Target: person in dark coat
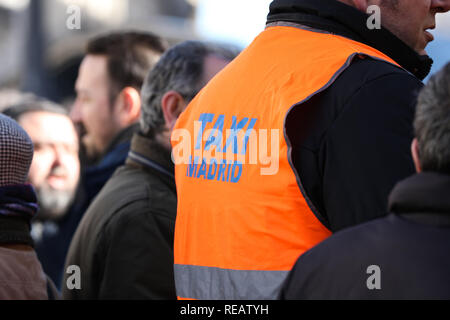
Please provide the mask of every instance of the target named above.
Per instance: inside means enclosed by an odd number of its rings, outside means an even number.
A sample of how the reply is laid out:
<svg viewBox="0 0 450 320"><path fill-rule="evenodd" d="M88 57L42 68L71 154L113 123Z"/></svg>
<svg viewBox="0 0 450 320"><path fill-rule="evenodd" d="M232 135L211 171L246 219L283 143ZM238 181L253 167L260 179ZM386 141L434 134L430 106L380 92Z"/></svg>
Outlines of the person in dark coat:
<svg viewBox="0 0 450 320"><path fill-rule="evenodd" d="M12 119L0 113L0 300L46 300L50 298L56 298L58 294L52 282L46 276L39 260L33 247L34 243L30 233L30 225L38 210L36 194L32 185L26 183L30 166L33 156L33 143L25 131Z"/></svg>
<svg viewBox="0 0 450 320"><path fill-rule="evenodd" d="M305 253L298 260L284 285L281 295L281 299L450 299L450 121L450 62L438 73L432 77L420 94L414 124L416 137L412 144L412 153L417 173L397 184L391 193L389 199L389 216L340 231Z"/></svg>
<svg viewBox="0 0 450 320"><path fill-rule="evenodd" d="M193 41L189 41L177 45L167 51L148 75L141 91L143 104L139 133L134 134L129 155L124 166L120 167L110 179L89 208L82 220L72 240L66 262L66 268L72 265L79 265L81 274L81 290L64 287L63 294L65 299L176 299L173 270L173 242L177 200L174 173L174 165L171 159L170 135L175 122L188 103L211 78L234 58L236 52L221 47ZM66 275L65 282L70 280L70 275Z"/></svg>

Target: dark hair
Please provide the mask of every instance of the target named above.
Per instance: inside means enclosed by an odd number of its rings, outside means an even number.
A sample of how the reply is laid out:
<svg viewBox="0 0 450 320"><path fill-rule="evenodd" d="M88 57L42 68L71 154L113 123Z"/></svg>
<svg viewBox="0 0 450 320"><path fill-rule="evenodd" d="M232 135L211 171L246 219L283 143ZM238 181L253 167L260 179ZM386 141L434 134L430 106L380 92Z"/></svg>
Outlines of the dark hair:
<svg viewBox="0 0 450 320"><path fill-rule="evenodd" d="M142 102L140 125L141 134L148 137L152 137L161 132L164 125L164 119L161 106L161 99L165 93L172 90L178 92L188 103L196 95L205 84L203 77L204 61L207 56L211 55L219 57L230 61L234 59L239 52L236 48L197 41L185 41L169 49L161 58L148 75L141 90Z"/></svg>
<svg viewBox="0 0 450 320"><path fill-rule="evenodd" d="M139 91L147 73L159 59L161 55L167 48L167 43L159 37L151 33L147 32L127 31L129 32L116 32L98 36L90 40L87 45L86 53L94 55L106 55L108 60L107 65L107 69L110 80L110 86L109 90L111 105L122 89L128 86L132 87Z"/></svg>
<svg viewBox="0 0 450 320"><path fill-rule="evenodd" d="M427 84L421 91L419 96L414 125L416 137L418 141L419 156L421 167L423 171L434 171L442 173L450 174L450 62L444 68L430 78Z"/></svg>
<svg viewBox="0 0 450 320"><path fill-rule="evenodd" d="M2 113L8 116L17 121L24 114L30 112L35 112L40 111L60 114L68 116L68 111L63 107L57 104L43 98L27 93L28 94L23 94L21 98L14 104L7 107Z"/></svg>

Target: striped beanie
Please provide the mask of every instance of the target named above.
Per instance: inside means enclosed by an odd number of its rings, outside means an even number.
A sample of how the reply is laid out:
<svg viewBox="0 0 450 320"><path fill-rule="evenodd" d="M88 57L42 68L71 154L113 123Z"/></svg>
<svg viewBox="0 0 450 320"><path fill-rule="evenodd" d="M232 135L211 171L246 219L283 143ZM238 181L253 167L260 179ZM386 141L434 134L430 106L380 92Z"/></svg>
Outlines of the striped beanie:
<svg viewBox="0 0 450 320"><path fill-rule="evenodd" d="M33 144L30 138L23 128L14 120L0 113L0 187L4 186L19 185L25 184L27 180L29 168L33 157Z"/></svg>

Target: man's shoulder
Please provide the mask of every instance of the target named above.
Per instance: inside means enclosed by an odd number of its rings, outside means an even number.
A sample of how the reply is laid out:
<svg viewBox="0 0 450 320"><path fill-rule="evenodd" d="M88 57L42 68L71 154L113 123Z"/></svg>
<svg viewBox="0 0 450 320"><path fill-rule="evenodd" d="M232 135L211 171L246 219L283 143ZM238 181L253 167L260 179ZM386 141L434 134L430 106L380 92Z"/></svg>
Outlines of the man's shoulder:
<svg viewBox="0 0 450 320"><path fill-rule="evenodd" d="M407 254L408 248L415 239L420 231L427 227L423 225L408 222L394 214L388 214L386 217L379 218L354 226L347 228L337 232L314 247L301 256L299 260L299 265L303 271L307 270L311 272L318 270L330 277L340 274L345 275L351 275L352 270L375 260L381 263L389 263L394 264L401 260L401 254Z"/></svg>
<svg viewBox="0 0 450 320"><path fill-rule="evenodd" d="M293 131L288 134L295 136L299 135L296 128L301 119L311 117L314 125L310 127L309 131L300 135L295 144L308 146L309 150L318 150L320 145L330 133L334 133L330 129L340 130L344 129L344 132L358 123L355 119L366 119L370 128L369 132L380 132L386 122L385 118L403 125L411 123L415 110L415 102L423 84L418 78L405 70L388 62L371 58L355 58L344 70L340 71L334 80L313 98L305 102L302 108L298 108L289 114L291 121L286 123L293 123ZM335 126L338 122L341 126Z"/></svg>
<svg viewBox="0 0 450 320"><path fill-rule="evenodd" d="M147 191L145 183L142 177L132 172L121 166L116 171L110 179L106 183L91 203L85 212L78 228L78 233L82 232L89 236L91 240L98 235L104 226L111 218L114 215L121 212L124 207L131 203L137 204L141 203L144 207Z"/></svg>
<svg viewBox="0 0 450 320"><path fill-rule="evenodd" d="M370 132L380 132L382 126L386 123L385 118L392 119L400 124L411 123L414 114L416 98L423 84L419 79L407 71L389 62L375 59L369 57L362 59L356 56L347 67L337 73L336 77L325 88L303 104L302 108L293 109L288 116L287 126L291 126L293 130L289 130L288 134L293 137L294 145L301 146L307 146L309 150L319 150L321 144L331 132L329 128L336 128L336 130L352 128L358 122L354 119L373 118L366 122L370 125ZM305 126L307 131L298 130L298 123L311 118L312 125ZM342 125L337 127L335 125L338 121ZM408 119L405 123L402 119Z"/></svg>
<svg viewBox="0 0 450 320"><path fill-rule="evenodd" d="M334 252L338 254L336 250L344 248L348 252L364 247L364 249L373 242L375 246L379 242L373 240L379 237L380 240L384 240L386 235L390 234L397 226L396 220L392 218L391 214L387 216L371 220L339 231L335 233L330 237L326 239L315 247L314 250L319 254L327 252L328 253Z"/></svg>
<svg viewBox="0 0 450 320"><path fill-rule="evenodd" d="M117 169L113 175L108 181L102 191L103 197L112 197L116 205L120 205L119 199L125 201L143 199L157 199L162 197L161 193L172 193L176 196L171 190L169 186L164 183L160 176L148 170L145 170L140 167L134 166L127 163ZM116 197L116 195L120 195L120 197Z"/></svg>
<svg viewBox="0 0 450 320"><path fill-rule="evenodd" d="M386 61L376 59L368 57L363 59L355 58L352 62L338 77L331 87L331 89L341 93L346 93L350 96L354 94L363 87L369 85L375 85L375 88L390 88L390 84L395 84L395 87L391 87L392 90L396 90L399 94L406 94L411 93L416 89L420 89L424 84L414 75L402 68Z"/></svg>
<svg viewBox="0 0 450 320"><path fill-rule="evenodd" d="M289 279L284 286L282 295L284 299L343 299L347 298L342 293L340 298L336 292L353 292L357 283L357 291L361 289L358 285L366 283L362 280L367 275L366 270L371 264L367 264L366 261L378 261L376 255L366 259L368 255L374 254L371 249L374 239L382 239L380 230L386 230L386 225L389 223L385 217L337 232L300 256L289 276ZM378 243L379 247L384 245Z"/></svg>
<svg viewBox="0 0 450 320"><path fill-rule="evenodd" d="M117 168L114 173L102 189L97 198L115 199L108 205L120 205L120 202L127 201L130 199L140 198L145 196L147 187L152 183L152 177L141 170L129 166L125 164Z"/></svg>
<svg viewBox="0 0 450 320"><path fill-rule="evenodd" d="M154 212L159 210L154 206L160 207L164 204L168 207L176 206L176 195L172 194L171 190L162 183L158 177L150 172L125 164L118 169L104 187L89 208L86 214L102 215L102 225L109 224L112 219L119 220L133 216L140 215L144 212Z"/></svg>
<svg viewBox="0 0 450 320"><path fill-rule="evenodd" d="M428 236L438 231L436 227L417 223L406 220L394 214L339 231L302 255L295 265L289 279L283 289L283 297L291 299L412 299L445 298L449 296L448 287L440 285L447 282L449 260L442 258L448 250L445 246L440 244L444 242ZM381 278L383 290L369 290L371 286L369 282L373 280L375 275ZM445 239L449 234L447 230L440 230L447 235L439 239ZM433 269L434 273L423 272Z"/></svg>

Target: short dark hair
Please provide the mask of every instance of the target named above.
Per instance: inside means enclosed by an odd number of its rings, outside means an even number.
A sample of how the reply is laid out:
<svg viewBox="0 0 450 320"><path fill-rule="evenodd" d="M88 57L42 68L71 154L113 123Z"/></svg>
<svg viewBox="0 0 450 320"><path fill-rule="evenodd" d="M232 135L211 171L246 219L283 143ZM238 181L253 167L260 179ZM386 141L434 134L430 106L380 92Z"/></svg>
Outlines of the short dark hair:
<svg viewBox="0 0 450 320"><path fill-rule="evenodd" d="M4 109L2 113L8 116L17 121L19 121L19 118L24 114L30 112L36 112L40 111L45 112L60 114L68 116L68 110L64 108L64 107L45 99L34 95L29 93L23 94L21 98L15 104L11 105Z"/></svg>
<svg viewBox="0 0 450 320"><path fill-rule="evenodd" d="M450 174L450 62L444 68L430 78L427 84L421 91L419 96L414 125L416 137L418 141L419 156L421 167L423 171L433 171L448 174Z"/></svg>
<svg viewBox="0 0 450 320"><path fill-rule="evenodd" d="M230 61L234 59L239 52L236 48L230 46L226 46L198 41L185 41L174 46L168 50L150 72L147 77L141 91L142 101L140 124L140 134L151 138L163 131L164 122L164 118L161 106L161 99L165 93L172 90L178 92L188 103L196 95L205 84L203 78L204 61L207 56L213 55Z"/></svg>
<svg viewBox="0 0 450 320"><path fill-rule="evenodd" d="M168 46L166 42L158 36L149 32L127 31L125 32L117 32L100 35L90 40L87 45L86 54L99 55L105 55L107 58L107 70L110 81L110 86L109 90L111 105L122 89L129 86L134 88L139 91L148 72L159 59Z"/></svg>

